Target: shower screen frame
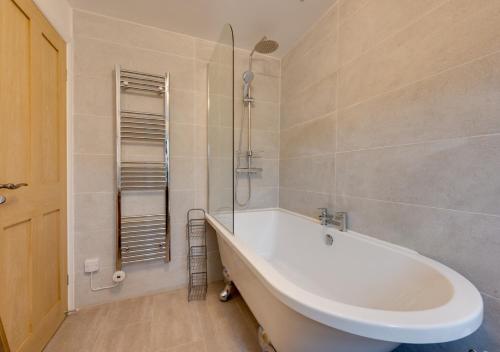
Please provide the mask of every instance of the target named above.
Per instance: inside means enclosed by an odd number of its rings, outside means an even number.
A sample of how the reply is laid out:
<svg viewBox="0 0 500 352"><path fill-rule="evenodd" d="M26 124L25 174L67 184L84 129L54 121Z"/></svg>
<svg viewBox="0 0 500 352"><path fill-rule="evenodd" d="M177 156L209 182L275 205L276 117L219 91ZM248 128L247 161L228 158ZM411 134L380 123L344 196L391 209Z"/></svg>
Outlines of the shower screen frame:
<svg viewBox="0 0 500 352"><path fill-rule="evenodd" d="M208 213L218 220L230 231L234 233L234 114L234 36L231 24L226 24L223 28L220 37L214 48L211 58L207 66L207 97L208 101L207 112L207 176L208 192L207 207Z"/></svg>

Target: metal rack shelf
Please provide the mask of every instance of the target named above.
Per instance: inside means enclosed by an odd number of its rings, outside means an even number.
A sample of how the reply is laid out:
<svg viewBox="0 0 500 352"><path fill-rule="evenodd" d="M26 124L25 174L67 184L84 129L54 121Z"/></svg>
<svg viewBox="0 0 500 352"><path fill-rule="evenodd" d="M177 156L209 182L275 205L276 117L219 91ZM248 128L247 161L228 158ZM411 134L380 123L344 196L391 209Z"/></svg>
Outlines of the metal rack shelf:
<svg viewBox="0 0 500 352"><path fill-rule="evenodd" d="M189 209L187 216L187 226L186 224L189 251L188 252L188 268L189 276L188 297L188 301L205 299L207 291L207 257L206 234L206 228L205 211L202 209Z"/></svg>
<svg viewBox="0 0 500 352"><path fill-rule="evenodd" d="M169 210L168 184L169 174L169 74L161 75L152 74L123 69L116 65L115 71L116 79L116 147L117 163L116 167L117 179L117 249L116 264L117 270L121 270L122 265L161 260L166 262L170 261ZM165 192L165 213L128 216L122 216L122 194L132 192L139 195L146 191L157 192ZM128 110L121 109L121 98L123 94L137 94L139 90L144 91L153 98L163 99L163 112L159 113ZM142 161L122 160L122 147L128 144L133 145L137 143L163 146L163 161Z"/></svg>

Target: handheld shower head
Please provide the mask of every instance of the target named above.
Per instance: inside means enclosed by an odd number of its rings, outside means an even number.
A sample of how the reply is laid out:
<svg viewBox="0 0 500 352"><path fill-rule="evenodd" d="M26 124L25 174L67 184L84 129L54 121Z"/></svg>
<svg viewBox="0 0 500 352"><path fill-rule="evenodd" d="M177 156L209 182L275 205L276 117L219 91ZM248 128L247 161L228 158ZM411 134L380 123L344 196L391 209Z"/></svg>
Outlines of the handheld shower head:
<svg viewBox="0 0 500 352"><path fill-rule="evenodd" d="M244 90L243 93L244 98L248 98L249 97L249 93L250 85L254 78L254 74L252 71L248 70L243 73Z"/></svg>
<svg viewBox="0 0 500 352"><path fill-rule="evenodd" d="M248 70L243 73L243 80L245 84L247 84L251 83L254 78L254 73L252 71Z"/></svg>

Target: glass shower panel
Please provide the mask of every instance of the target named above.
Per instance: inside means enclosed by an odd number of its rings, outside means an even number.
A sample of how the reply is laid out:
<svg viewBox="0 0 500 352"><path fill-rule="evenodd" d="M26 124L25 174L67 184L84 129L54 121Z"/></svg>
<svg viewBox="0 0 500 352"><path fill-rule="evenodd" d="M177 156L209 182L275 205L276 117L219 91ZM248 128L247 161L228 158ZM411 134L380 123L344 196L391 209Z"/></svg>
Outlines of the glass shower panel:
<svg viewBox="0 0 500 352"><path fill-rule="evenodd" d="M229 231L234 232L234 191L233 172L234 164L233 131L234 109L234 42L232 26L226 24L216 45L208 65L208 197L208 212L220 221Z"/></svg>

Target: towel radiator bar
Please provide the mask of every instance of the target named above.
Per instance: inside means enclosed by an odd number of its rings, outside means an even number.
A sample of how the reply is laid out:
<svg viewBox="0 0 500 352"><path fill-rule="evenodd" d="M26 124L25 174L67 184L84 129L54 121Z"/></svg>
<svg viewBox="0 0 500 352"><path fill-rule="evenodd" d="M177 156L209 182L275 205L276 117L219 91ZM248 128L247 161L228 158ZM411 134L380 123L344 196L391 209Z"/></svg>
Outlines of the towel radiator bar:
<svg viewBox="0 0 500 352"><path fill-rule="evenodd" d="M116 195L117 217L116 223L117 233L116 266L117 270L121 270L122 266L135 263L157 261L162 260L166 262L170 262L169 175L169 74L160 75L145 73L124 69L117 65L115 69L116 89L116 164L117 186ZM144 192L164 192L165 207L163 212L156 214L123 215L123 197L124 193L145 194ZM154 98L163 99L163 113L158 113L122 109L122 94L138 94ZM162 147L163 161L148 161L124 160L122 150L125 145L129 146L140 145L148 145Z"/></svg>

